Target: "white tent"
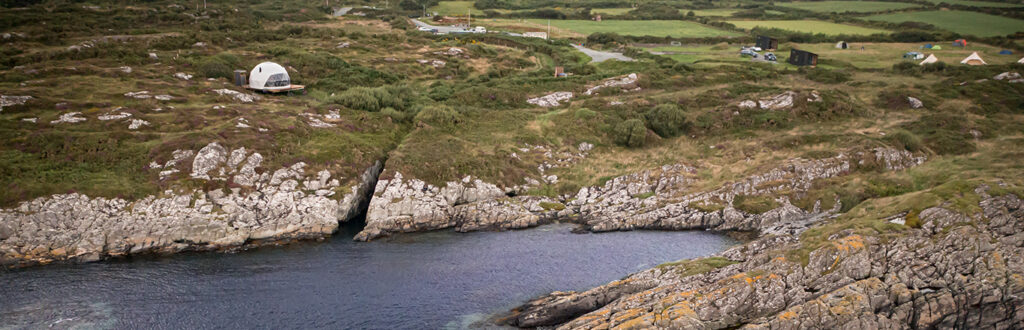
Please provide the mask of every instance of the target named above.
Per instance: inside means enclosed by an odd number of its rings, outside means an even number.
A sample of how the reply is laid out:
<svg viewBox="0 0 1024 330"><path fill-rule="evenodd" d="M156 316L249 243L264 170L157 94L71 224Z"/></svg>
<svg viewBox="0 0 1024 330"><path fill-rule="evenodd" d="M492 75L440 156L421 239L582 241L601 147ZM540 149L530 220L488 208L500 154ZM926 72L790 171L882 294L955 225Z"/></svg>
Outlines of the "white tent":
<svg viewBox="0 0 1024 330"><path fill-rule="evenodd" d="M269 62L263 62L254 67L250 73L249 78L249 88L257 90L266 90L270 91L287 89L291 87L290 78L286 69L277 63Z"/></svg>
<svg viewBox="0 0 1024 330"><path fill-rule="evenodd" d="M973 52L971 55L961 61L961 64L974 65L986 65L987 63L979 56L977 52Z"/></svg>
<svg viewBox="0 0 1024 330"><path fill-rule="evenodd" d="M920 64L921 65L927 64L934 63L938 62L938 58L933 54L930 54L927 58L923 60Z"/></svg>
<svg viewBox="0 0 1024 330"><path fill-rule="evenodd" d="M848 48L848 44L844 41L839 41L835 46L835 48L840 49L846 49Z"/></svg>
<svg viewBox="0 0 1024 330"><path fill-rule="evenodd" d="M1022 57L1019 61L1018 59L1018 63L1024 64L1024 57Z"/></svg>

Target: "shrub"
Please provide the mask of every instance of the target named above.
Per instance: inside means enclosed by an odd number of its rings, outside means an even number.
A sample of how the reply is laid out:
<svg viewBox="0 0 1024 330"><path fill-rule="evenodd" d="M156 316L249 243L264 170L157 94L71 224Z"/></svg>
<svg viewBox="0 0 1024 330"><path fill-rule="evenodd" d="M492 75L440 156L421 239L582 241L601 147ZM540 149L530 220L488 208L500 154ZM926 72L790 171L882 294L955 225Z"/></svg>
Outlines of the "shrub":
<svg viewBox="0 0 1024 330"><path fill-rule="evenodd" d="M457 125L463 121L462 115L446 106L429 106L418 113L415 117L416 121L436 126L449 127Z"/></svg>
<svg viewBox="0 0 1024 330"><path fill-rule="evenodd" d="M585 120L593 118L597 116L598 115L595 111L585 108L580 108L575 111L574 116L577 119Z"/></svg>
<svg viewBox="0 0 1024 330"><path fill-rule="evenodd" d="M769 196L753 195L736 195L733 200L733 204L735 208L744 212L754 214L760 214L776 208L780 206L776 201Z"/></svg>
<svg viewBox="0 0 1024 330"><path fill-rule="evenodd" d="M647 121L650 125L652 130L660 136L665 138L677 136L688 131L691 124L687 121L685 113L676 104L660 104L646 114Z"/></svg>
<svg viewBox="0 0 1024 330"><path fill-rule="evenodd" d="M893 65L893 71L897 73L912 75L916 75L920 73L921 69L920 65L912 62L905 61Z"/></svg>
<svg viewBox="0 0 1024 330"><path fill-rule="evenodd" d="M644 144L647 130L642 120L638 119L629 119L616 125L613 132L615 142L621 145L629 147L640 147Z"/></svg>
<svg viewBox="0 0 1024 330"><path fill-rule="evenodd" d="M233 63L228 60L234 56L229 57L225 56L215 56L213 57L205 58L199 62L198 70L205 78L220 78L233 79L233 67L237 65L237 58Z"/></svg>
<svg viewBox="0 0 1024 330"><path fill-rule="evenodd" d="M805 71L807 78L811 80L816 82L827 83L840 83L845 82L850 80L851 74L841 71L830 70L822 68L816 68Z"/></svg>
<svg viewBox="0 0 1024 330"><path fill-rule="evenodd" d="M390 117L393 121L398 122L405 122L409 120L412 116L407 113L399 111L391 107L387 107L381 110L381 114Z"/></svg>
<svg viewBox="0 0 1024 330"><path fill-rule="evenodd" d="M894 132L889 136L889 140L901 146L908 151L915 152L923 150L924 146L922 140L918 136L906 130L900 129Z"/></svg>
<svg viewBox="0 0 1024 330"><path fill-rule="evenodd" d="M436 84L430 91L427 95L430 98L436 101L442 101L446 100L452 96L454 92L451 86L444 84Z"/></svg>
<svg viewBox="0 0 1024 330"><path fill-rule="evenodd" d="M353 109L357 109L369 111L376 111L380 110L381 105L375 94L374 88L357 87L348 90L330 99L331 103L336 103Z"/></svg>

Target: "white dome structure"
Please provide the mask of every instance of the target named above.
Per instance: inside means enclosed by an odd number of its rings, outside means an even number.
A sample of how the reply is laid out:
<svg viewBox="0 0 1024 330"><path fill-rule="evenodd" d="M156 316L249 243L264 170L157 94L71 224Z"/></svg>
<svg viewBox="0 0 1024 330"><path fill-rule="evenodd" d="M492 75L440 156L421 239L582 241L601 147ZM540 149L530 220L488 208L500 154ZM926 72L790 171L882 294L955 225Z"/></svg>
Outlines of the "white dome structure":
<svg viewBox="0 0 1024 330"><path fill-rule="evenodd" d="M285 90L291 88L291 81L286 69L282 66L276 63L270 62L263 62L254 67L250 73L249 78L249 88L256 90L274 91L281 90Z"/></svg>

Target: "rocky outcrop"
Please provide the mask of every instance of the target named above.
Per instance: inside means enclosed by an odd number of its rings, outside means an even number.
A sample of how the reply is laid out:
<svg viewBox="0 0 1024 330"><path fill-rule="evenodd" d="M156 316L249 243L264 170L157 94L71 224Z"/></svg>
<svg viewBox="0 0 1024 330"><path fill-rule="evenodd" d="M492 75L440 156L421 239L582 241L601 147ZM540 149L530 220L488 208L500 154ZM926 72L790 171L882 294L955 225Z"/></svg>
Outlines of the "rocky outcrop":
<svg viewBox="0 0 1024 330"><path fill-rule="evenodd" d="M354 239L365 241L393 233L423 231L454 227L459 222L455 217L455 206L481 201L497 199L505 196L505 192L495 185L467 176L460 181L449 182L443 187L438 187L418 179L405 179L401 173L395 173L392 178L379 180L367 210L366 227Z"/></svg>
<svg viewBox="0 0 1024 330"><path fill-rule="evenodd" d="M556 107L562 104L559 102L570 100L573 96L573 92L556 92L550 94L534 98L528 99L527 103L543 107Z"/></svg>
<svg viewBox="0 0 1024 330"><path fill-rule="evenodd" d="M1024 201L1013 195L994 197L981 192L980 214L967 216L942 206L929 208L920 213L921 228L904 227L896 232L876 232L872 235L846 230L831 235L822 243L802 242L793 235L767 236L722 253L718 260L704 259L660 266L584 292L556 292L523 305L501 319L502 323L523 327L556 326L560 329L616 328L621 329L659 328L698 329L743 328L759 329L848 328L853 329L906 328L1019 328L1024 322L1024 283L1022 279L1024 248L1019 230L1024 224Z"/></svg>
<svg viewBox="0 0 1024 330"><path fill-rule="evenodd" d="M154 162L149 167L164 177L174 173L193 156L191 176L203 180L231 180L240 187L225 190L169 192L132 201L117 198L92 198L79 194L54 195L25 202L14 208L0 210L0 265L42 264L57 261L92 261L110 257L144 253L168 253L187 251L229 250L284 240L320 238L331 234L338 228L338 223L356 217L365 206L383 164L379 161L364 171L347 190L326 170L310 175L306 174L304 162L270 172L259 172L263 156L240 147L230 152L216 143L211 143L196 153L190 150L177 150L163 166Z"/></svg>
<svg viewBox="0 0 1024 330"><path fill-rule="evenodd" d="M789 233L795 234L837 212L841 206L837 201L831 209L823 210L817 206L808 211L792 205L785 197L778 200L779 207L754 214L742 211L732 205L737 195L769 195L781 191L797 193L807 191L815 180L842 175L851 170L851 157L841 154L831 158L815 160L792 159L782 166L709 191L693 191L696 168L684 165L671 165L614 178L602 186L581 188L577 194L553 198L526 196L506 197L510 190L468 176L457 182L449 182L441 188L417 179L407 179L399 172L391 179L381 180L368 207L366 228L354 239L364 241L397 233L454 228L460 231L513 229L530 227L556 220L569 221L581 224L584 229L596 232L643 229L658 230L681 230L696 229L756 231L763 235ZM902 150L877 148L874 156L890 170L899 170L922 163L925 159ZM554 159L567 161L584 157L591 144L580 144L580 154L557 155L540 147ZM543 176L545 168L555 167L556 162L543 164L538 168ZM539 147L519 149L524 153ZM558 179L544 177L548 182ZM859 157L870 157L858 152Z"/></svg>

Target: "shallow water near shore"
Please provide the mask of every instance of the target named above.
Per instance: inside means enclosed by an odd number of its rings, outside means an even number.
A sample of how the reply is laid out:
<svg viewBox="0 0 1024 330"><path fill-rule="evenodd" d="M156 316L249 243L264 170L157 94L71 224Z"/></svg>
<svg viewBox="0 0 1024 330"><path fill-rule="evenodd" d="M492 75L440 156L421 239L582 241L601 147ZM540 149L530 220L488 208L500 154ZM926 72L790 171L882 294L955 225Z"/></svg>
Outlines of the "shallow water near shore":
<svg viewBox="0 0 1024 330"><path fill-rule="evenodd" d="M530 299L555 290L583 290L665 262L714 254L739 242L722 234L696 231L684 232L642 231L583 234L570 233L574 225L554 224L526 230L502 232L457 233L449 231L409 234L367 243L352 242L360 224L351 224L325 242L303 242L280 247L267 247L233 254L197 253L73 265L54 265L0 272L0 328L223 328L316 328L413 329L462 328L480 325L490 315L507 310Z"/></svg>

